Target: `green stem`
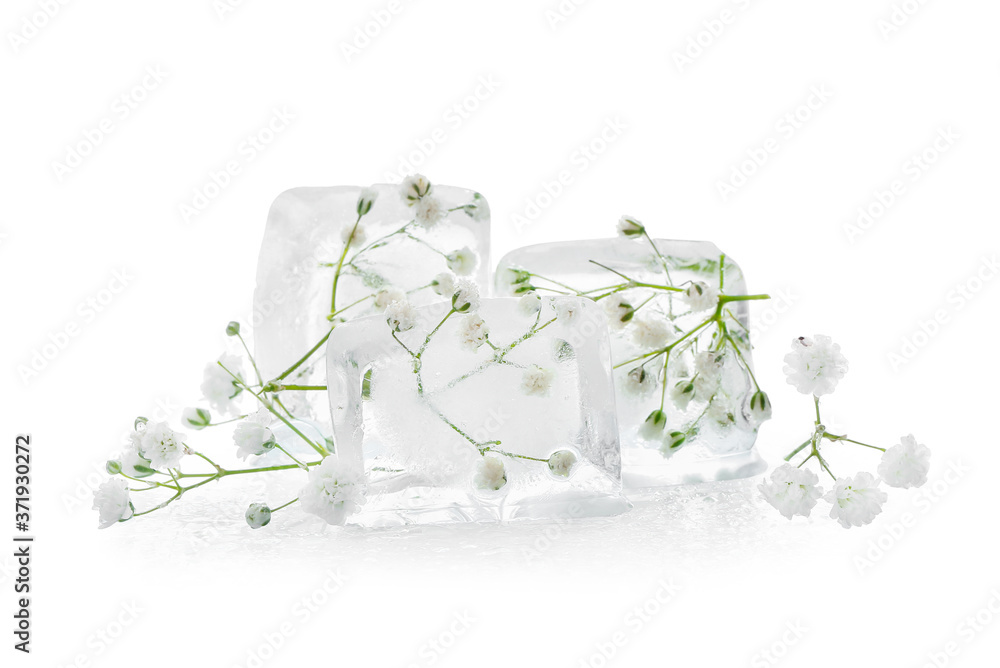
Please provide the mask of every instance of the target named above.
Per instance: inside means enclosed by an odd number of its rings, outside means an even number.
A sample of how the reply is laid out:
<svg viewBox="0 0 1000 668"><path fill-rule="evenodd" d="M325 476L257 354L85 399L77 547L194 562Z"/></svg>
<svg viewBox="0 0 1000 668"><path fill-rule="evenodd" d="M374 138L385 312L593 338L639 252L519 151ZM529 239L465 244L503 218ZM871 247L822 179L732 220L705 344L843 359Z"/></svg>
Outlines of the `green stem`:
<svg viewBox="0 0 1000 668"><path fill-rule="evenodd" d="M352 229L351 234L345 243L343 250L336 267L332 289L331 304L331 315L336 312L336 305L337 291L339 280L345 259L354 237L354 235L363 215L359 214L355 223Z"/></svg>
<svg viewBox="0 0 1000 668"><path fill-rule="evenodd" d="M788 462L797 454L807 447L812 443L812 439L809 439L799 446L786 456L784 457L784 461Z"/></svg>

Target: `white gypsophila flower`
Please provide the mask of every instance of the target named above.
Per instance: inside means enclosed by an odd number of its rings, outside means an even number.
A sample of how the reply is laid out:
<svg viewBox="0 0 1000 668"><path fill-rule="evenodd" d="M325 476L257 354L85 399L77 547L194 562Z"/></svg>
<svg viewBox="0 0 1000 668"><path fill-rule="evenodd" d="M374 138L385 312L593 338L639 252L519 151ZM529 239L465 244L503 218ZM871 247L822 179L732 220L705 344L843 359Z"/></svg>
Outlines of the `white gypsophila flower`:
<svg viewBox="0 0 1000 668"><path fill-rule="evenodd" d="M477 466L477 471L473 479L473 484L477 489L487 491L499 491L507 482L506 472L503 461L498 457L491 455L485 455Z"/></svg>
<svg viewBox="0 0 1000 668"><path fill-rule="evenodd" d="M406 300L406 293L398 288L390 286L377 291L374 297L374 305L377 310L384 311L391 304L397 302Z"/></svg>
<svg viewBox="0 0 1000 668"><path fill-rule="evenodd" d="M669 459L680 449L687 439L687 433L678 431L673 431L666 434L659 449L660 453L665 459Z"/></svg>
<svg viewBox="0 0 1000 668"><path fill-rule="evenodd" d="M686 378L675 383L670 389L670 397L672 402L682 411L686 410L690 402L696 396L696 391L694 383Z"/></svg>
<svg viewBox="0 0 1000 668"><path fill-rule="evenodd" d="M835 519L845 528L867 525L882 511L882 505L888 498L887 494L878 488L878 480L869 473L862 472L857 474L852 478L838 478L834 484L834 488L823 497L827 502L833 503L829 516Z"/></svg>
<svg viewBox="0 0 1000 668"><path fill-rule="evenodd" d="M309 471L307 482L298 494L300 504L305 512L318 516L331 525L343 525L348 517L365 504L365 483L363 474L344 463L340 462L335 456L328 456L320 464Z"/></svg>
<svg viewBox="0 0 1000 668"><path fill-rule="evenodd" d="M811 511L824 492L818 485L818 476L813 472L805 469L797 468L789 464L784 464L773 471L769 482L765 481L758 486L763 498L783 516L790 520L796 515L808 517Z"/></svg>
<svg viewBox="0 0 1000 668"><path fill-rule="evenodd" d="M118 458L121 466L121 472L133 478L141 478L149 476L153 473L151 462L140 454L139 448L141 447L141 434L136 432L130 432L130 445L124 449Z"/></svg>
<svg viewBox="0 0 1000 668"><path fill-rule="evenodd" d="M385 312L386 322L393 331L398 332L404 332L412 329L418 323L418 310L407 301L403 300L393 302L386 308Z"/></svg>
<svg viewBox="0 0 1000 668"><path fill-rule="evenodd" d="M272 432L268 427L272 420L271 415L266 407L261 407L258 411L248 416L238 423L233 434L233 439L238 449L238 456L243 460L252 455L263 455L274 447L274 437Z"/></svg>
<svg viewBox="0 0 1000 668"><path fill-rule="evenodd" d="M418 225L427 228L433 227L447 216L447 210L438 198L433 196L424 196L413 205L415 219Z"/></svg>
<svg viewBox="0 0 1000 668"><path fill-rule="evenodd" d="M657 409L650 413L639 429L639 436L647 440L655 441L662 438L667 424L667 418L666 413L662 410Z"/></svg>
<svg viewBox="0 0 1000 668"><path fill-rule="evenodd" d="M490 215L490 209L488 203L484 197L478 193L474 193L473 201L462 207L465 213L473 220L477 222L482 222L489 219Z"/></svg>
<svg viewBox="0 0 1000 668"><path fill-rule="evenodd" d="M450 296L454 294L455 290L456 279L453 274L447 272L443 272L434 277L431 284L434 292L442 296Z"/></svg>
<svg viewBox="0 0 1000 668"><path fill-rule="evenodd" d="M633 318L635 311L634 307L626 300L617 296L613 295L606 298L601 301L602 307L608 319L609 326L614 330L622 330Z"/></svg>
<svg viewBox="0 0 1000 668"><path fill-rule="evenodd" d="M238 356L231 354L224 354L219 358L218 363L209 363L205 368L201 390L205 398L210 404L213 409L222 414L227 414L232 410L233 400L243 390L235 382L229 371L242 379L242 361ZM221 368L220 363L226 368Z"/></svg>
<svg viewBox="0 0 1000 668"><path fill-rule="evenodd" d="M182 424L187 427L197 430L202 430L211 424L211 415L208 410L196 407L188 407L183 410L182 415Z"/></svg>
<svg viewBox="0 0 1000 668"><path fill-rule="evenodd" d="M183 435L174 431L164 422L158 422L148 421L140 435L139 445L140 453L144 458L150 461L152 468L156 469L167 468L176 468L185 453L185 447L183 443Z"/></svg>
<svg viewBox="0 0 1000 668"><path fill-rule="evenodd" d="M341 239L345 245L358 245L363 244L367 237L365 226L358 222L357 224L353 223L346 223L341 229Z"/></svg>
<svg viewBox="0 0 1000 668"><path fill-rule="evenodd" d="M468 247L464 247L446 256L447 264L448 268L456 274L460 276L468 276L474 272L478 264L478 256Z"/></svg>
<svg viewBox="0 0 1000 668"><path fill-rule="evenodd" d="M378 192L372 187L366 187L360 192L356 209L359 217L366 215L370 212L378 196Z"/></svg>
<svg viewBox="0 0 1000 668"><path fill-rule="evenodd" d="M784 357L785 366L783 370L787 377L787 382L795 387L801 393L822 396L833 392L839 380L843 378L848 369L848 360L841 354L839 344L833 342L831 337L817 334L814 338L800 337L791 342L792 351Z"/></svg>
<svg viewBox="0 0 1000 668"><path fill-rule="evenodd" d="M577 457L572 451L566 450L559 450L552 454L548 460L548 467L551 473L558 477L568 478L573 468L577 462Z"/></svg>
<svg viewBox="0 0 1000 668"><path fill-rule="evenodd" d="M641 222L634 218L629 216L622 216L617 223L617 231L620 236L627 237L632 237L642 235L644 232L644 227Z"/></svg>
<svg viewBox="0 0 1000 668"><path fill-rule="evenodd" d="M724 360L724 356L717 351L704 351L695 355L695 376L693 380L695 394L700 400L707 401L718 391L721 380L721 371Z"/></svg>
<svg viewBox="0 0 1000 668"><path fill-rule="evenodd" d="M772 406L767 394L759 389L751 396L749 403L749 416L752 421L759 424L772 418Z"/></svg>
<svg viewBox="0 0 1000 668"><path fill-rule="evenodd" d="M883 454L877 470L880 477L890 486L900 488L919 487L926 483L930 467L931 450L926 446L918 443L912 434L901 438L901 442L887 449Z"/></svg>
<svg viewBox="0 0 1000 668"><path fill-rule="evenodd" d="M644 366L637 366L628 372L624 378L622 390L628 396L639 398L647 396L655 390L658 384L656 373L651 372L646 370Z"/></svg>
<svg viewBox="0 0 1000 668"><path fill-rule="evenodd" d="M521 391L530 396L546 396L551 387L555 377L555 373L553 370L540 367L535 364L524 370L521 383Z"/></svg>
<svg viewBox="0 0 1000 668"><path fill-rule="evenodd" d="M452 297L452 306L457 312L468 313L478 310L480 303L480 299L479 288L474 282L464 279L456 281L455 291Z"/></svg>
<svg viewBox="0 0 1000 668"><path fill-rule="evenodd" d="M401 196L407 204L411 206L422 198L430 193L432 186L427 178L419 174L415 174L404 179L400 187Z"/></svg>
<svg viewBox="0 0 1000 668"><path fill-rule="evenodd" d="M709 405L706 412L706 417L711 420L723 426L735 423L735 416L733 408L729 402L727 402L722 394L716 394Z"/></svg>
<svg viewBox="0 0 1000 668"><path fill-rule="evenodd" d="M685 290L683 294L683 298L693 312L702 311L716 308L718 303L719 295L715 289L704 282L697 281L691 283Z"/></svg>
<svg viewBox="0 0 1000 668"><path fill-rule="evenodd" d="M672 328L664 319L644 314L633 319L634 324L631 329L633 341L641 348L653 350L662 348L669 344L675 337Z"/></svg>
<svg viewBox="0 0 1000 668"><path fill-rule="evenodd" d="M463 318L459 328L459 335L460 341L465 348L474 351L478 350L486 340L489 333L489 329L484 320L477 314L473 314Z"/></svg>
<svg viewBox="0 0 1000 668"><path fill-rule="evenodd" d="M580 313L581 308L578 301L571 299L554 299L553 306L556 314L556 318L567 325L572 323L576 320Z"/></svg>
<svg viewBox="0 0 1000 668"><path fill-rule="evenodd" d="M99 510L99 528L104 529L122 521L130 519L135 512L131 502L128 484L125 480L118 478L113 478L101 484L95 491L93 509Z"/></svg>
<svg viewBox="0 0 1000 668"><path fill-rule="evenodd" d="M529 292L521 297L518 302L518 309L523 315L532 316L539 312L541 308L541 298L536 292Z"/></svg>

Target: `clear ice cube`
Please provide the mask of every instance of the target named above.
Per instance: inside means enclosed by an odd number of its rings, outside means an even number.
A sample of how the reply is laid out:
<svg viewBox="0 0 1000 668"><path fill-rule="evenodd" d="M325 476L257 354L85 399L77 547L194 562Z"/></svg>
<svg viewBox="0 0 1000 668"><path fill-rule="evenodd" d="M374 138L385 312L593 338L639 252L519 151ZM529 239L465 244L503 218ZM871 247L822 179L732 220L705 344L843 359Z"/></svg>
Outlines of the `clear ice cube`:
<svg viewBox="0 0 1000 668"><path fill-rule="evenodd" d="M708 324L672 349L666 366L663 355L642 357L668 343L681 337L713 315L715 310L694 310L680 294L634 284L687 287L696 281L720 292L720 276L725 276L721 292L729 296L746 295L746 286L741 267L725 256L724 273L720 274L721 251L712 243L702 241L648 240L638 235L634 238L546 243L513 250L500 261L495 278L495 294L499 296L536 292L540 294L581 294L597 298L610 329L618 419L621 433L624 487L628 489L746 477L762 473L766 466L754 449L760 416L749 409L755 388L745 300L726 303L723 318L731 345L715 322ZM650 430L647 420L664 398L665 428ZM722 346L721 356L695 355ZM673 448L678 433L684 435L684 442Z"/></svg>
<svg viewBox="0 0 1000 668"><path fill-rule="evenodd" d="M352 239L351 233L358 216L359 187L304 187L291 189L278 196L270 208L259 258L252 320L256 361L265 380L274 379L297 362L329 333L332 324L380 312L400 290L412 304L426 304L450 298L450 292L440 296L432 284L438 274L449 273L472 279L486 291L489 285L490 211L485 198L473 191L455 187L434 185L430 194L445 215L433 225L415 221L415 207L407 204L400 185L372 185L376 200ZM328 434L330 426L326 393L311 391L285 391L280 398L297 417L318 422ZM281 381L286 385L319 386L325 384L324 346L320 345L309 359ZM333 302L334 276L347 238L351 240Z"/></svg>
<svg viewBox="0 0 1000 668"><path fill-rule="evenodd" d="M416 308L412 330L394 332L384 316L369 317L338 326L329 339L327 354L329 395L338 457L367 475L367 504L347 522L369 526L421 523L568 518L618 514L630 506L621 494L620 457L607 331L597 307L586 299L570 298L540 301L536 312L514 299L487 299L468 313L451 312L451 303Z"/></svg>

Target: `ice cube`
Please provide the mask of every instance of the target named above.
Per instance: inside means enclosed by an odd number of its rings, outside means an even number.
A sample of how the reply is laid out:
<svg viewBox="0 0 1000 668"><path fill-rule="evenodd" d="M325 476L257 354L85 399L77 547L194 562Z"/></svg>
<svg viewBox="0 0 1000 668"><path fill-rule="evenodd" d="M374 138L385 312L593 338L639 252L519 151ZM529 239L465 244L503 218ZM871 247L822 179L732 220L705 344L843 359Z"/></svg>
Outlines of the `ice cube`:
<svg viewBox="0 0 1000 668"><path fill-rule="evenodd" d="M425 304L451 298L448 286L434 283L439 278L446 283L458 275L474 280L486 290L489 283L489 208L484 197L468 189L436 185L405 198L403 185L375 185L369 190L358 187L306 187L291 189L278 196L270 208L259 258L252 320L256 361L265 380L276 379L315 347L315 352L279 382L294 386L321 386L325 384L324 339L334 324L383 311L390 301L404 297L413 304ZM298 417L315 420L329 430L328 402L323 391L284 391L280 400ZM366 199L374 198L373 206L359 219L359 201L364 189Z"/></svg>
<svg viewBox="0 0 1000 668"><path fill-rule="evenodd" d="M328 382L337 456L367 477L367 504L348 522L370 526L417 523L573 518L621 513L629 507L621 493L620 458L607 328L599 308L588 300L563 297L525 305L514 299L484 299L464 312L456 312L452 304L438 304L351 321L334 329L327 347Z"/></svg>
<svg viewBox="0 0 1000 668"><path fill-rule="evenodd" d="M662 240L636 235L632 238L548 243L521 248L508 253L500 262L494 279L497 296L523 294L577 294L596 300L609 323L623 461L623 481L626 489L747 477L761 473L765 466L753 447L763 412L751 410L751 402L756 392L747 319L747 301L730 301L717 311L716 295L747 296L741 268L709 242ZM665 423L655 415L663 402ZM690 295L665 289L670 286L688 291ZM674 344L669 354L656 352Z"/></svg>

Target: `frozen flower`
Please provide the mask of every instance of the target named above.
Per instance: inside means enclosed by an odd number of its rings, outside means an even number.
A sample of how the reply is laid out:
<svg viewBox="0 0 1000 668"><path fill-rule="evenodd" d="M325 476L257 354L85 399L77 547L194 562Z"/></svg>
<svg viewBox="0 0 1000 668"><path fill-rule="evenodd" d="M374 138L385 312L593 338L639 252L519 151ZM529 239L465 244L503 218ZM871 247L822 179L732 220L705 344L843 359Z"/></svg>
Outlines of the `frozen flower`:
<svg viewBox="0 0 1000 668"><path fill-rule="evenodd" d="M900 488L919 487L926 483L930 465L931 450L926 446L917 442L913 435L908 435L901 438L901 442L887 449L883 454L877 470L880 477L890 486Z"/></svg>
<svg viewBox="0 0 1000 668"><path fill-rule="evenodd" d="M703 351L695 356L695 376L693 381L696 397L707 402L717 391L721 381L721 371L724 360L724 356L717 351Z"/></svg>
<svg viewBox="0 0 1000 668"><path fill-rule="evenodd" d="M530 283L531 273L523 269L518 269L511 267L498 270L496 278L498 288L503 288L504 292L508 291L516 295L522 294L535 290L534 286Z"/></svg>
<svg viewBox="0 0 1000 668"><path fill-rule="evenodd" d="M829 516L838 520L843 527L861 526L869 524L882 510L882 505L888 498L886 493L878 489L878 480L868 473L862 472L851 478L839 478L835 481L834 488L824 496L825 500L833 504Z"/></svg>
<svg viewBox="0 0 1000 668"><path fill-rule="evenodd" d="M530 396L543 396L547 394L553 382L555 375L553 370L540 367L536 365L532 365L524 371L521 383L521 390L526 394Z"/></svg>
<svg viewBox="0 0 1000 668"><path fill-rule="evenodd" d="M617 231L620 236L626 237L630 237L642 235L645 231L644 226L637 220L628 216L622 216L619 220L617 226Z"/></svg>
<svg viewBox="0 0 1000 668"><path fill-rule="evenodd" d="M359 196L356 209L359 217L363 216L369 213L378 195L377 191L373 188L369 187L362 190Z"/></svg>
<svg viewBox="0 0 1000 668"><path fill-rule="evenodd" d="M462 322L459 328L459 337L463 346L470 350L475 351L485 342L489 333L489 329L484 320L477 314L472 314L462 319Z"/></svg>
<svg viewBox="0 0 1000 668"><path fill-rule="evenodd" d="M716 308L718 302L719 294L714 288L703 282L697 281L690 284L683 293L684 299L688 304L692 311L702 311Z"/></svg>
<svg viewBox="0 0 1000 668"><path fill-rule="evenodd" d="M410 330L417 324L418 318L418 311L408 302L404 300L394 302L387 307L385 313L387 323L392 330L396 332L402 332Z"/></svg>
<svg viewBox="0 0 1000 668"><path fill-rule="evenodd" d="M419 174L415 174L404 179L401 185L401 195L406 203L411 206L416 202L431 192L432 186L430 182L423 176Z"/></svg>
<svg viewBox="0 0 1000 668"><path fill-rule="evenodd" d="M641 315L634 319L634 324L631 329L633 340L640 348L654 350L664 348L673 340L674 334L670 326L664 319L646 315Z"/></svg>
<svg viewBox="0 0 1000 668"><path fill-rule="evenodd" d="M416 223L426 228L433 227L447 216L447 211L444 206L438 198L431 196L426 196L417 201L413 206Z"/></svg>
<svg viewBox="0 0 1000 668"><path fill-rule="evenodd" d="M448 268L456 274L460 276L468 276L474 272L478 263L478 256L468 247L464 247L446 256L447 264Z"/></svg>
<svg viewBox="0 0 1000 668"><path fill-rule="evenodd" d="M103 529L131 518L134 513L134 508L131 502L128 484L124 479L114 478L103 483L95 490L93 509L99 510L99 528Z"/></svg>
<svg viewBox="0 0 1000 668"><path fill-rule="evenodd" d="M557 319L561 321L565 324L570 324L575 321L580 312L580 305L576 299L555 299L553 304Z"/></svg>
<svg viewBox="0 0 1000 668"><path fill-rule="evenodd" d="M764 499L777 510L783 516L790 520L797 514L807 518L823 492L818 485L818 476L813 472L805 469L797 468L789 464L784 464L773 471L769 482L762 483L758 487Z"/></svg>
<svg viewBox="0 0 1000 668"><path fill-rule="evenodd" d="M538 313L541 307L541 298L537 293L531 292L522 296L518 302L518 309L522 314L530 316Z"/></svg>
<svg viewBox="0 0 1000 668"><path fill-rule="evenodd" d="M308 513L317 515L331 525L344 525L347 517L357 511L365 502L365 488L363 475L340 461L334 456L328 456L320 464L309 471L307 483L299 492L298 497L303 510Z"/></svg>
<svg viewBox="0 0 1000 668"><path fill-rule="evenodd" d="M345 245L359 245L363 244L367 237L364 225L359 222L355 223L346 223L341 229L341 239Z"/></svg>
<svg viewBox="0 0 1000 668"><path fill-rule="evenodd" d="M385 311L388 306L393 303L406 300L406 294L398 288L390 286L377 291L374 297L374 304L375 308L381 311Z"/></svg>
<svg viewBox="0 0 1000 668"><path fill-rule="evenodd" d="M605 314L607 315L610 327L618 330L622 329L632 320L635 313L635 309L629 302L618 296L613 295L601 301Z"/></svg>
<svg viewBox="0 0 1000 668"><path fill-rule="evenodd" d="M657 375L646 370L644 366L637 366L628 372L624 380L623 386L623 390L626 395L634 397L641 397L648 396L657 386Z"/></svg>
<svg viewBox="0 0 1000 668"><path fill-rule="evenodd" d="M772 417L772 406L767 394L759 389L751 396L749 404L750 418L758 424L768 420Z"/></svg>
<svg viewBox="0 0 1000 668"><path fill-rule="evenodd" d="M804 394L811 394L818 397L833 392L839 380L843 378L848 368L847 359L841 354L839 344L834 343L830 336L816 335L815 338L800 337L792 341L792 351L785 356L784 372L788 383L794 385L798 391Z"/></svg>
<svg viewBox="0 0 1000 668"><path fill-rule="evenodd" d="M130 435L130 445L123 451L119 457L120 468L121 472L130 477L137 478L144 478L154 473L150 461L141 455L139 449L141 445L141 433L133 431Z"/></svg>
<svg viewBox="0 0 1000 668"><path fill-rule="evenodd" d="M490 209L487 201L480 193L475 193L473 197L473 201L463 207L464 212L476 222L481 222L489 219L490 215Z"/></svg>
<svg viewBox="0 0 1000 668"><path fill-rule="evenodd" d="M686 440L687 436L686 432L675 431L671 431L664 440L659 449L664 458L670 458L681 448Z"/></svg>
<svg viewBox="0 0 1000 668"><path fill-rule="evenodd" d="M480 298L478 286L474 282L463 279L456 282L455 291L452 297L452 308L456 311L464 313L468 313L478 310L480 303Z"/></svg>
<svg viewBox="0 0 1000 668"><path fill-rule="evenodd" d="M670 390L670 396L673 403L682 411L686 410L688 405L695 395L695 386L693 382L687 379L683 379L674 384Z"/></svg>
<svg viewBox="0 0 1000 668"><path fill-rule="evenodd" d="M267 525L271 519L271 510L265 503L253 503L248 508L245 514L245 518L249 526L253 529L257 529Z"/></svg>
<svg viewBox="0 0 1000 668"><path fill-rule="evenodd" d="M201 390L213 409L223 414L227 414L231 409L233 399L241 393L242 389L234 380L230 372L242 380L241 361L237 355L225 354L219 358L218 363L210 363L205 368Z"/></svg>
<svg viewBox="0 0 1000 668"><path fill-rule="evenodd" d="M565 478L569 476L577 461L576 455L571 450L559 450L552 454L548 460L548 467L551 473L556 476Z"/></svg>
<svg viewBox="0 0 1000 668"><path fill-rule="evenodd" d="M454 294L456 281L455 276L447 272L443 272L434 277L431 283L432 288L435 293L442 296L450 296Z"/></svg>
<svg viewBox="0 0 1000 668"><path fill-rule="evenodd" d="M185 447L183 443L183 435L174 431L164 422L151 422L146 422L145 429L139 434L139 451L142 456L149 461L153 469L170 468L176 468L185 453Z"/></svg>
<svg viewBox="0 0 1000 668"><path fill-rule="evenodd" d="M735 423L735 417L732 407L722 396L717 394L712 400L707 409L706 415L709 419L714 421L723 426Z"/></svg>
<svg viewBox="0 0 1000 668"><path fill-rule="evenodd" d="M486 455L479 463L473 481L474 486L479 490L492 491L500 490L507 483L507 479L503 461L498 457L491 455Z"/></svg>
<svg viewBox="0 0 1000 668"><path fill-rule="evenodd" d="M651 412L639 429L639 435L648 440L657 440L662 438L667 422L667 416L663 410L658 409Z"/></svg>
<svg viewBox="0 0 1000 668"><path fill-rule="evenodd" d="M197 430L203 429L210 425L211 421L211 415L209 411L201 408L194 407L184 408L182 415L182 423L188 427Z"/></svg>
<svg viewBox="0 0 1000 668"><path fill-rule="evenodd" d="M275 440L273 434L268 426L271 422L271 415L267 408L263 407L238 423L233 434L233 439L238 449L238 456L244 461L251 455L262 455L275 447Z"/></svg>

